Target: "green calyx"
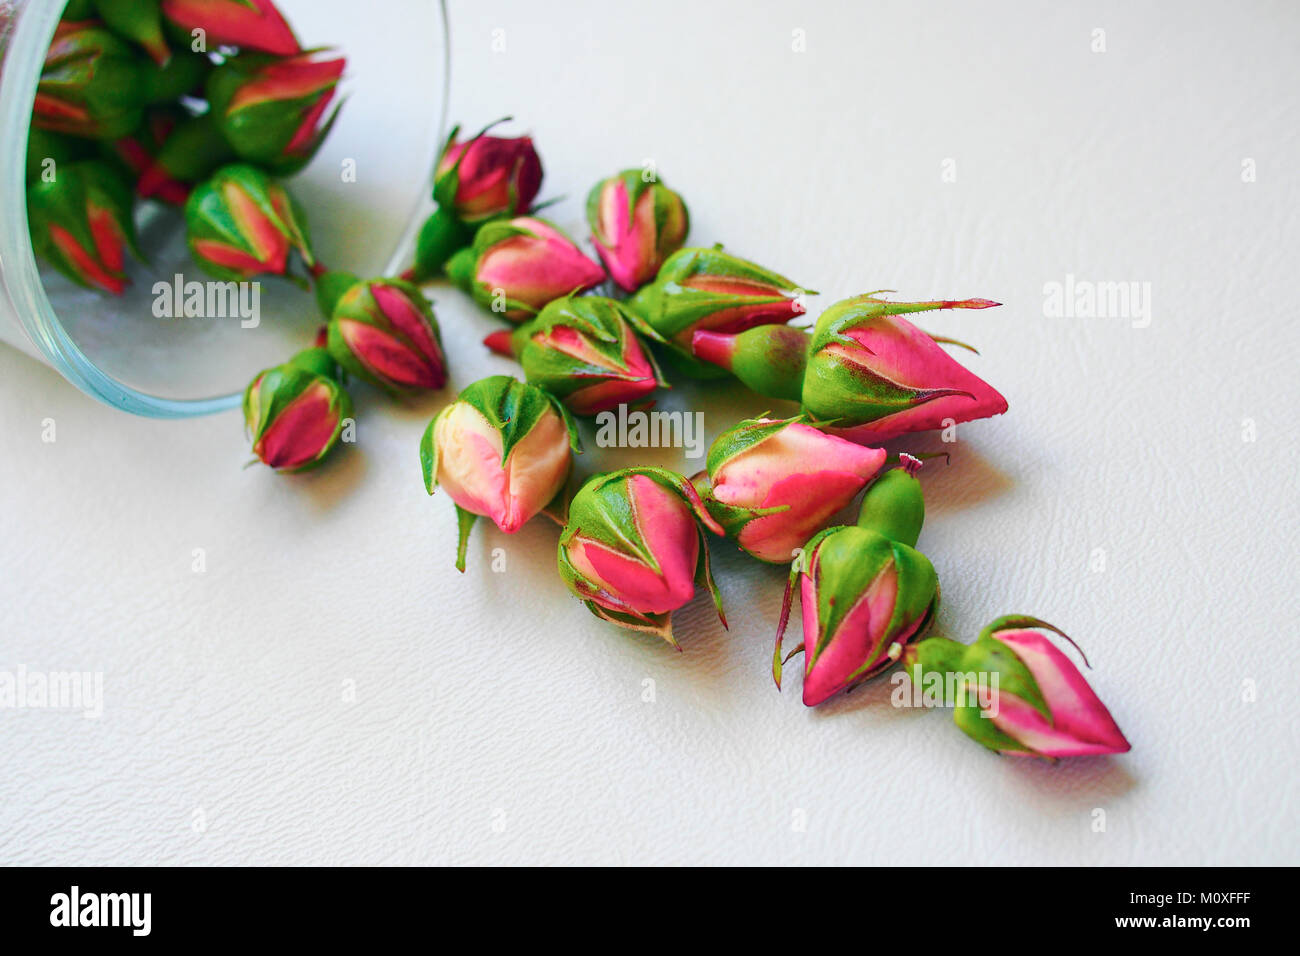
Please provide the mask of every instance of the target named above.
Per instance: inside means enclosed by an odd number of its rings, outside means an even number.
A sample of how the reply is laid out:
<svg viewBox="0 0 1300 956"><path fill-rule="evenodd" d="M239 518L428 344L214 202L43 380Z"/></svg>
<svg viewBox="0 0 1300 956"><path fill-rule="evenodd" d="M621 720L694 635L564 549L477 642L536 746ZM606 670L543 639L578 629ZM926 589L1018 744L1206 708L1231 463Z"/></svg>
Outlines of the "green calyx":
<svg viewBox="0 0 1300 956"><path fill-rule="evenodd" d="M461 222L447 207L439 206L424 222L416 239L415 262L411 275L415 282L423 282L441 275L456 252L471 242L474 236L473 228ZM462 267L459 279L454 279L455 283L468 291L472 273L472 266L467 274Z"/></svg>
<svg viewBox="0 0 1300 956"><path fill-rule="evenodd" d="M150 105L161 105L170 103L199 89L212 68L212 64L208 57L187 51L175 53L162 65L155 65L145 68L142 77L142 94L146 103Z"/></svg>
<svg viewBox="0 0 1300 956"><path fill-rule="evenodd" d="M445 416L455 404L465 403L479 412L493 429L500 433L502 441L502 466L515 446L530 433L540 419L551 410L560 416L567 430L572 452L581 453L576 423L566 407L557 398L540 388L505 375L497 375L478 380L461 391L455 403L444 408L428 425L421 440L420 456L426 489L432 495L437 485L438 450L436 442L436 430L439 420Z"/></svg>
<svg viewBox="0 0 1300 956"><path fill-rule="evenodd" d="M338 302L350 289L361 281L359 277L349 272L330 270L317 277L315 281L315 297L318 307L327 322L333 317Z"/></svg>
<svg viewBox="0 0 1300 956"><path fill-rule="evenodd" d="M91 138L116 139L130 134L140 123L145 98L144 81L146 65L129 43L105 28L89 25L66 33L51 44L38 86L38 104L34 120L36 125L55 131ZM41 97L64 104L82 115L54 115L40 108Z"/></svg>
<svg viewBox="0 0 1300 956"><path fill-rule="evenodd" d="M539 386L561 399L599 380L615 378L627 372L627 354L638 330L653 340L656 335L618 301L600 296L570 296L552 301L543 307L537 316L515 330L511 337L512 345L529 382ZM550 345L548 341L559 330L569 330L581 337L582 349L563 351ZM668 386L648 350L642 350L660 388Z"/></svg>
<svg viewBox="0 0 1300 956"><path fill-rule="evenodd" d="M760 395L781 400L797 402L801 401L810 334L803 329L785 325L762 325L736 335L731 347L728 370L743 384Z"/></svg>
<svg viewBox="0 0 1300 956"><path fill-rule="evenodd" d="M904 456L905 462L902 466L885 471L867 488L859 510L858 527L873 530L892 540L914 547L918 541L925 514L924 497L912 462L920 463L910 456Z"/></svg>

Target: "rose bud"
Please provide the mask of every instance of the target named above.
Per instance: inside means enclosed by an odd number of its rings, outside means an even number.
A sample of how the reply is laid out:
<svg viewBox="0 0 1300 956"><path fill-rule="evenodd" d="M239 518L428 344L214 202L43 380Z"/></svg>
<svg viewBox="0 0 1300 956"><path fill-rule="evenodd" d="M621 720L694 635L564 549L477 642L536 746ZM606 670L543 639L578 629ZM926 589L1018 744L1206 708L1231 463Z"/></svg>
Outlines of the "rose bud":
<svg viewBox="0 0 1300 956"><path fill-rule="evenodd" d="M353 414L350 398L340 384L337 366L323 347L303 350L286 363L260 372L246 389L243 402L245 422L252 441L252 450L259 460L277 471L294 472L315 467L339 441L345 422Z"/></svg>
<svg viewBox="0 0 1300 956"><path fill-rule="evenodd" d="M920 462L903 455L904 467L888 471L872 484L864 497L858 524L827 529L810 538L792 564L778 629L773 660L773 677L780 688L782 667L782 642L796 580L799 584L805 642L790 654L805 651L803 703L813 707L840 691L854 687L892 665L906 643L923 635L932 622L938 603L938 581L930 561L914 548L924 515L923 496L913 473Z"/></svg>
<svg viewBox="0 0 1300 956"><path fill-rule="evenodd" d="M328 328L329 352L347 372L390 391L441 389L446 380L446 363L441 344L439 328L432 309L417 287L401 280L378 279L354 284L336 302Z"/></svg>
<svg viewBox="0 0 1300 956"><path fill-rule="evenodd" d="M668 257L654 282L644 287L625 304L670 344L682 370L696 377L720 377L721 369L692 357L693 335L700 330L736 334L763 324L785 324L805 311L795 297L799 289L791 280L716 248L684 248Z"/></svg>
<svg viewBox="0 0 1300 956"><path fill-rule="evenodd" d="M727 370L747 387L764 396L797 402L801 400L808 345L812 337L803 329L782 325L763 325L735 335L704 330L696 331L692 337L692 353L695 358Z"/></svg>
<svg viewBox="0 0 1300 956"><path fill-rule="evenodd" d="M601 267L584 255L573 240L548 221L532 217L518 217L514 219L490 222L479 229L471 246L455 254L447 264L448 277L483 306L514 322L525 321L554 299L592 288L606 278Z"/></svg>
<svg viewBox="0 0 1300 956"><path fill-rule="evenodd" d="M633 292L654 278L668 257L682 247L689 229L689 215L681 196L658 181L645 181L642 169L631 169L598 183L587 197L587 215L596 248L611 278L626 291Z"/></svg>
<svg viewBox="0 0 1300 956"><path fill-rule="evenodd" d="M624 404L638 404L658 387L669 387L634 332L635 319L617 301L599 296L565 297L546 304L537 317L516 329L512 334L502 332L489 336L486 343L504 353L518 356L527 380L561 399L574 415L591 416Z"/></svg>
<svg viewBox="0 0 1300 956"><path fill-rule="evenodd" d="M1049 630L1071 640L1051 624L1029 616L1015 615L996 619L968 646L943 638L930 638L907 648L902 655L910 677L920 687L926 686L925 673L942 673L946 688L952 675L958 677L954 722L968 735L986 747L1006 755L1051 758L1128 752L1132 748L1113 718L1072 661L1037 629Z"/></svg>
<svg viewBox="0 0 1300 956"><path fill-rule="evenodd" d="M525 523L548 506L562 491L572 467L572 453L578 450L576 426L560 401L536 387L502 375L485 378L470 385L431 421L421 441L420 454L426 489L431 496L438 485L445 489L457 508L459 535L456 568L464 572L467 540L477 516L489 517L503 533L516 533Z"/></svg>
<svg viewBox="0 0 1300 956"><path fill-rule="evenodd" d="M847 507L885 462L885 450L869 448L823 433L796 417L784 420L761 418L743 421L716 438L707 456L708 491L704 498L708 511L744 551L765 562L785 563L842 508Z"/></svg>
<svg viewBox="0 0 1300 956"><path fill-rule="evenodd" d="M289 275L289 252L295 248L309 269L316 264L305 230L305 219L297 204L283 187L254 166L234 164L224 167L193 190L185 206L189 247L197 263L214 276L227 280L244 280L260 274Z"/></svg>
<svg viewBox="0 0 1300 956"><path fill-rule="evenodd" d="M285 59L251 54L232 58L212 72L207 83L207 95L218 126L235 153L245 161L257 164L280 176L300 170L313 157L337 118L338 106L326 116L347 63L343 57L330 57L327 51L309 51Z"/></svg>
<svg viewBox="0 0 1300 956"><path fill-rule="evenodd" d="M210 48L219 45L230 46L282 56L290 56L299 52L300 47L290 27L271 0L162 0L162 13L167 20L191 35L197 30L203 30Z"/></svg>
<svg viewBox="0 0 1300 956"><path fill-rule="evenodd" d="M94 5L104 23L118 34L140 45L158 65L166 64L171 54L162 32L162 20L158 0L94 0Z"/></svg>
<svg viewBox="0 0 1300 956"><path fill-rule="evenodd" d="M630 629L654 633L676 647L671 625L671 613L692 600L696 585L707 586L724 627L726 622L719 593L710 573L704 526L719 534L723 531L711 517L688 479L672 471L654 467L635 467L591 477L573 498L558 549L559 572L566 585L597 617Z"/></svg>
<svg viewBox="0 0 1300 956"><path fill-rule="evenodd" d="M934 338L902 318L900 314L949 308L982 309L999 304L983 299L892 304L870 294L847 299L830 307L818 320L812 336L802 390L803 409L815 420L835 421L835 431L855 441L872 444L906 433L935 429L1004 413L1008 402L990 386L956 362L940 347L939 342L955 342Z"/></svg>
<svg viewBox="0 0 1300 956"><path fill-rule="evenodd" d="M96 151L96 144L85 139L56 133L33 126L28 131L26 162L26 181L29 185L42 178L57 177L58 171L68 164L93 157Z"/></svg>
<svg viewBox="0 0 1300 956"><path fill-rule="evenodd" d="M47 182L40 179L28 188L28 219L33 248L37 255L78 284L120 295L128 283L124 270L125 252L128 248L141 259L136 243L131 190L124 179L108 164L95 160L84 160L59 167L55 180Z"/></svg>
<svg viewBox="0 0 1300 956"><path fill-rule="evenodd" d="M92 21L89 25L73 24L57 33L47 52L33 107L33 123L40 128L88 138L114 139L127 135L135 129L142 118L144 62L128 43Z"/></svg>
<svg viewBox="0 0 1300 956"><path fill-rule="evenodd" d="M464 223L477 224L493 218L518 216L527 213L539 190L543 174L540 159L529 136L514 138L489 136L486 129L468 140L457 142L458 126L452 131L435 170L434 197L440 207L451 212Z"/></svg>

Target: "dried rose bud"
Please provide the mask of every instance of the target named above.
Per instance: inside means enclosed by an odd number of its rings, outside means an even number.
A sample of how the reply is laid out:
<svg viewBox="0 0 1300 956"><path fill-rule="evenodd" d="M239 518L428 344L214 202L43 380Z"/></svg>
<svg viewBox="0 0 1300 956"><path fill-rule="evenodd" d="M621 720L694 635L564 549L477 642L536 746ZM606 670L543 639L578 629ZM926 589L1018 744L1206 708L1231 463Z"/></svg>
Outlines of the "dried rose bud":
<svg viewBox="0 0 1300 956"><path fill-rule="evenodd" d="M489 517L503 532L514 533L551 503L562 491L572 467L572 453L578 449L576 427L561 403L541 389L506 376L492 376L471 384L430 422L421 442L420 455L426 489L432 496L437 486L445 489L457 507L459 533L456 567L463 572L469 534L477 516Z"/></svg>
<svg viewBox="0 0 1300 956"><path fill-rule="evenodd" d="M346 371L364 380L393 391L440 389L446 382L446 360L442 349L439 328L431 306L417 287L399 279L376 279L353 283L335 304L329 325L328 340L331 354Z"/></svg>
<svg viewBox="0 0 1300 956"><path fill-rule="evenodd" d="M743 421L717 437L707 456L708 490L704 498L708 511L744 551L765 562L788 563L795 552L855 498L885 462L886 453L829 435L795 418L780 420L762 418Z"/></svg>
<svg viewBox="0 0 1300 956"><path fill-rule="evenodd" d="M891 304L870 294L839 301L820 316L813 333L802 389L803 408L813 419L834 422L836 432L855 441L873 444L906 433L940 428L949 423L961 423L1006 412L1007 402L997 391L952 359L940 346L937 340L902 318L901 314L949 308L984 309L998 304L984 299Z"/></svg>
<svg viewBox="0 0 1300 956"><path fill-rule="evenodd" d="M637 338L633 323L638 322L616 301L600 296L567 296L547 304L536 317L508 335L510 347L522 365L527 380L561 399L575 415L588 416L626 404L633 405L644 401L657 388L667 386L649 354Z"/></svg>
<svg viewBox="0 0 1300 956"><path fill-rule="evenodd" d="M676 647L670 615L692 599L697 584L706 586L712 596L720 619L726 625L720 597L709 570L707 545L702 528L721 533L721 529L705 509L690 481L675 472L655 467L636 467L591 477L573 498L558 549L559 572L566 585L598 617L627 628L654 633Z"/></svg>
<svg viewBox="0 0 1300 956"><path fill-rule="evenodd" d="M290 56L299 52L300 47L289 25L271 0L162 0L162 12L165 18L187 33L202 29L210 48L225 45L282 56Z"/></svg>
<svg viewBox="0 0 1300 956"><path fill-rule="evenodd" d="M245 422L252 441L252 450L259 460L277 471L294 472L309 469L319 464L340 439L346 421L353 413L350 398L339 382L337 367L327 351L319 347L303 351L286 363L260 372L246 389L243 402Z"/></svg>
<svg viewBox="0 0 1300 956"><path fill-rule="evenodd" d="M99 15L106 25L118 34L140 45L158 65L166 64L172 55L163 35L159 0L94 0L94 5Z"/></svg>
<svg viewBox="0 0 1300 956"><path fill-rule="evenodd" d="M193 190L185 207L190 251L199 265L219 279L244 280L260 274L289 275L289 253L295 248L309 268L315 264L300 208L284 188L256 167L242 164L225 166Z"/></svg>
<svg viewBox="0 0 1300 956"><path fill-rule="evenodd" d="M668 257L682 247L689 229L689 214L681 196L656 179L647 181L642 169L631 169L598 183L587 197L587 215L596 248L612 279L626 291L633 292L654 278Z"/></svg>
<svg viewBox="0 0 1300 956"><path fill-rule="evenodd" d="M774 650L773 672L778 688L781 682L783 637L795 583L799 584L804 636L801 648L805 653L803 703L813 707L841 690L849 689L892 666L904 646L923 635L932 622L938 603L938 580L930 561L914 548L924 515L924 501L913 472L920 462L905 456L904 467L888 471L874 482L865 495L857 525L826 529L809 540L792 564Z"/></svg>
<svg viewBox="0 0 1300 956"><path fill-rule="evenodd" d="M33 248L37 255L78 284L101 289L115 295L121 294L128 283L124 270L125 252L129 249L139 258L132 215L133 199L127 182L109 164L95 160L85 160L60 166L53 181L38 180L28 188L28 219Z"/></svg>
<svg viewBox="0 0 1300 956"><path fill-rule="evenodd" d="M514 219L490 222L478 230L472 246L457 253L447 264L448 276L459 286L472 294L480 304L512 321L521 322L536 314L546 304L564 296L592 288L605 279L603 269L585 255L571 239L550 222L533 217L518 217Z"/></svg>
<svg viewBox="0 0 1300 956"><path fill-rule="evenodd" d="M1007 755L1050 758L1129 752L1131 747L1111 715L1074 663L1039 630L1047 630L1066 636L1052 625L1031 616L1014 615L998 618L981 631L975 643L967 646L944 638L929 638L905 649L901 656L913 681L924 688L926 674L943 674L945 689L951 677L957 676L954 720L965 733L988 748Z"/></svg>
<svg viewBox="0 0 1300 956"><path fill-rule="evenodd" d="M40 128L89 138L115 139L131 133L141 120L144 101L143 82L145 63L128 42L93 22L87 25L73 23L58 32L47 52L33 107L33 123Z"/></svg>
<svg viewBox="0 0 1300 956"><path fill-rule="evenodd" d="M259 55L243 55L231 59L211 73L207 83L207 95L218 127L233 150L242 160L257 164L278 175L288 175L301 169L315 154L338 116L338 107L329 111L346 64L343 57L331 56L328 51L311 51L284 58Z"/></svg>
<svg viewBox="0 0 1300 956"><path fill-rule="evenodd" d="M684 248L668 257L654 282L642 288L625 305L672 345L678 365L689 374L699 377L718 377L725 374L717 367L693 357L693 336L700 331L736 334L761 325L785 324L805 311L797 298L800 288L789 279L716 248Z"/></svg>
<svg viewBox="0 0 1300 956"><path fill-rule="evenodd" d="M539 190L543 175L540 159L529 136L513 138L489 136L486 130L465 141L457 141L459 126L452 130L437 166L435 174L434 197L441 208L452 213L464 223L477 224L493 218L518 216L527 213Z"/></svg>

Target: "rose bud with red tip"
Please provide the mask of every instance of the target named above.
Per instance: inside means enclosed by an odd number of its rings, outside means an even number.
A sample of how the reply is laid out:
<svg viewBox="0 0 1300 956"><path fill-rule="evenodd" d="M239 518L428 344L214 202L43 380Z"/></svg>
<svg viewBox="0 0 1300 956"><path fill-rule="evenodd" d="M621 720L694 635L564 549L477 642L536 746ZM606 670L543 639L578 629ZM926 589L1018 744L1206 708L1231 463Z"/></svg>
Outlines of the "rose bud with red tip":
<svg viewBox="0 0 1300 956"><path fill-rule="evenodd" d="M246 389L243 402L245 422L252 441L252 450L258 459L276 471L295 472L317 466L339 441L352 408L350 398L339 382L338 368L325 348L306 349L286 363L260 372Z"/></svg>
<svg viewBox="0 0 1300 956"><path fill-rule="evenodd" d="M311 51L284 58L248 54L230 59L212 73L207 82L207 94L216 123L233 150L242 160L260 165L277 175L288 175L301 169L315 154L338 116L338 107L329 112L347 61L341 56L331 56L328 51Z"/></svg>
<svg viewBox="0 0 1300 956"><path fill-rule="evenodd" d="M596 248L611 278L626 291L632 292L654 279L667 258L682 247L689 229L689 214L681 196L656 179L647 179L643 169L631 169L602 181L593 188L587 199L587 216Z"/></svg>
<svg viewBox="0 0 1300 956"><path fill-rule="evenodd" d="M421 441L420 456L426 489L431 496L437 487L445 489L457 507L459 534L456 567L463 572L468 537L477 516L489 517L504 533L513 533L558 498L572 468L572 453L578 450L576 426L561 402L541 389L506 376L492 376L471 384L430 422Z"/></svg>
<svg viewBox="0 0 1300 956"><path fill-rule="evenodd" d="M763 324L785 324L805 311L797 296L801 290L791 280L716 248L684 248L668 257L654 282L644 287L625 304L671 345L677 364L687 373L697 377L719 377L724 374L719 368L693 357L693 334L702 331L736 334Z"/></svg>
<svg viewBox="0 0 1300 956"><path fill-rule="evenodd" d="M88 25L74 24L58 32L47 52L33 107L33 123L40 128L88 138L115 139L131 133L141 120L144 101L143 80L145 63L128 42L93 22Z"/></svg>
<svg viewBox="0 0 1300 956"><path fill-rule="evenodd" d="M471 246L458 252L447 264L448 277L483 306L511 321L521 322L533 316L546 304L564 296L590 289L605 279L604 271L583 253L569 237L551 223L534 217L518 217L514 219L490 222L479 229Z"/></svg>
<svg viewBox="0 0 1300 956"><path fill-rule="evenodd" d="M707 586L725 628L721 599L710 573L704 528L721 533L688 479L664 468L637 467L591 477L573 498L558 549L559 572L566 585L596 616L626 628L655 633L675 647L670 615L692 599L697 585Z"/></svg>
<svg viewBox="0 0 1300 956"><path fill-rule="evenodd" d="M473 225L495 218L527 214L540 188L543 172L540 160L530 137L507 138L487 135L487 129L466 141L457 141L459 127L453 129L437 165L435 174L434 197L440 207L451 212L462 222Z"/></svg>
<svg viewBox="0 0 1300 956"><path fill-rule="evenodd" d="M901 314L949 308L982 309L999 304L985 299L907 303L886 302L870 294L839 301L819 317L811 341L802 390L803 409L815 420L833 421L836 432L855 441L872 444L906 433L929 430L1005 413L1008 403L997 391L952 359L935 338L903 319Z"/></svg>
<svg viewBox="0 0 1300 956"><path fill-rule="evenodd" d="M256 167L235 163L222 168L209 179L195 188L185 206L190 251L199 265L216 277L229 280L244 280L260 274L289 275L290 253L295 248L309 268L316 264L305 229L305 220L297 204L283 187Z"/></svg>
<svg viewBox="0 0 1300 956"><path fill-rule="evenodd" d="M300 47L290 27L271 0L162 0L162 13L172 24L193 36L197 30L202 30L208 47L230 46L282 56L290 56L299 52Z"/></svg>
<svg viewBox="0 0 1300 956"><path fill-rule="evenodd" d="M438 324L431 307L417 287L399 279L376 279L354 283L336 302L328 328L329 349L332 356L348 373L391 391L440 389L445 384L447 372Z"/></svg>
<svg viewBox="0 0 1300 956"><path fill-rule="evenodd" d="M914 547L924 518L923 496L913 473L920 461L903 455L904 467L889 470L874 482L865 494L857 525L825 529L808 541L792 564L774 649L773 677L780 688L783 638L795 584L799 584L805 642L790 654L805 652L803 703L808 706L817 705L841 690L850 689L892 665L908 642L922 637L933 621L938 602L938 581L930 561Z"/></svg>
<svg viewBox="0 0 1300 956"><path fill-rule="evenodd" d="M998 618L981 631L975 643L967 646L944 638L931 638L907 648L902 654L909 675L919 688L927 685L927 675L942 675L945 690L951 682L956 689L954 720L965 733L988 748L1007 755L1048 758L1123 753L1131 748L1116 722L1073 662L1040 631L1052 631L1070 640L1054 626L1031 616L1014 615Z"/></svg>
<svg viewBox="0 0 1300 956"><path fill-rule="evenodd" d="M128 283L124 270L125 252L129 249L139 258L132 215L133 201L130 188L118 172L102 161L85 160L60 166L53 181L38 180L28 188L28 219L33 248L38 256L78 284L99 289L118 296Z"/></svg>
<svg viewBox="0 0 1300 956"><path fill-rule="evenodd" d="M166 64L171 56L171 52L163 36L162 23L159 0L94 0L94 6L103 22L116 33L140 45L158 65Z"/></svg>
<svg viewBox="0 0 1300 956"><path fill-rule="evenodd" d="M761 418L744 421L720 435L710 448L707 459L708 488L704 498L708 511L744 551L765 562L785 563L839 511L849 504L882 467L887 453L826 434L797 417L783 420Z"/></svg>
<svg viewBox="0 0 1300 956"><path fill-rule="evenodd" d="M624 404L633 405L644 401L656 388L667 387L652 358L633 332L638 321L614 300L599 296L567 296L547 304L536 317L509 334L504 332L506 349L519 358L527 380L561 399L575 415L591 416ZM494 335L489 340L501 341Z"/></svg>

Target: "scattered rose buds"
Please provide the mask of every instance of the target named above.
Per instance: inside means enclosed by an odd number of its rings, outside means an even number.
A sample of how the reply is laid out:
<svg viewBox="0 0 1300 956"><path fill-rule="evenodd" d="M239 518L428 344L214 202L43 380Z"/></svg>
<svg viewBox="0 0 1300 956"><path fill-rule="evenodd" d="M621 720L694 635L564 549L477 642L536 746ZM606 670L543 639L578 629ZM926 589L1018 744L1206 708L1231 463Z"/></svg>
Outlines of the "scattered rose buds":
<svg viewBox="0 0 1300 956"><path fill-rule="evenodd" d="M565 583L596 616L626 628L651 632L677 647L671 625L671 614L692 599L697 583L708 588L724 628L726 623L719 594L710 573L704 527L720 534L722 530L707 511L691 483L681 475L663 468L640 467L592 476L573 498L558 549L559 572Z"/></svg>
<svg viewBox="0 0 1300 956"><path fill-rule="evenodd" d="M202 30L209 46L226 45L288 57L299 52L300 47L290 27L271 0L162 0L162 14L170 21L186 33Z"/></svg>
<svg viewBox="0 0 1300 956"><path fill-rule="evenodd" d="M710 513L743 550L766 562L785 563L861 491L882 466L887 453L826 434L796 418L781 420L762 418L744 421L720 435L710 448L707 460L708 489L703 499Z"/></svg>
<svg viewBox="0 0 1300 956"><path fill-rule="evenodd" d="M189 246L195 261L214 276L229 280L244 280L260 274L289 275L289 253L295 249L309 268L316 263L305 231L305 219L297 204L282 186L256 167L245 164L232 164L224 167L193 190L185 206Z"/></svg>
<svg viewBox="0 0 1300 956"><path fill-rule="evenodd" d="M240 159L259 165L276 174L285 175L301 169L315 154L338 116L338 107L328 113L346 65L344 58L318 49L283 58L252 54L234 57L213 71L207 82L207 93L213 116L224 137Z"/></svg>
<svg viewBox="0 0 1300 956"><path fill-rule="evenodd" d="M572 466L572 453L578 450L576 427L562 403L541 389L506 376L491 376L471 384L430 422L421 441L420 455L426 489L431 496L437 486L445 489L457 507L459 531L456 568L464 572L467 540L477 515L488 517L504 532L513 533L550 504L563 489Z"/></svg>
<svg viewBox="0 0 1300 956"><path fill-rule="evenodd" d="M656 388L668 386L634 332L635 318L614 300L595 295L577 297L567 296L547 304L537 316L511 333L499 333L518 357L527 380L561 399L575 415L589 416L627 404L642 403Z"/></svg>
<svg viewBox="0 0 1300 956"><path fill-rule="evenodd" d="M773 660L773 677L780 688L782 665L782 642L796 579L799 583L805 641L800 647L805 653L803 703L813 707L840 691L849 689L892 665L905 644L923 635L933 621L938 602L938 580L930 561L914 547L924 518L924 500L914 473L920 461L904 455L902 467L886 471L866 491L857 525L826 529L810 539L793 562L778 630Z"/></svg>
<svg viewBox="0 0 1300 956"><path fill-rule="evenodd" d="M587 199L587 216L597 251L612 279L626 291L633 292L654 278L668 257L682 247L689 229L689 214L681 197L655 178L647 179L644 169L631 169L602 181L593 188Z"/></svg>
<svg viewBox="0 0 1300 956"><path fill-rule="evenodd" d="M924 686L926 674L943 674L945 687L953 674L958 677L954 716L957 726L982 745L1005 755L1051 758L1128 752L1130 745L1111 715L1073 662L1042 633L1042 629L1066 636L1052 625L1031 616L1015 615L998 618L982 630L973 645L965 645L943 638L929 638L906 649L902 655L909 675L918 686Z"/></svg>
<svg viewBox="0 0 1300 956"><path fill-rule="evenodd" d="M997 391L952 359L931 336L902 318L901 314L951 308L984 309L998 304L984 299L906 303L887 302L869 294L837 302L819 317L812 338L802 390L803 409L815 420L833 422L837 432L858 442L875 443L906 433L941 428L948 422L961 423L1000 414L1007 410L1007 402Z"/></svg>
<svg viewBox="0 0 1300 956"><path fill-rule="evenodd" d="M106 163L93 159L62 165L52 182L38 178L28 189L28 219L33 248L37 255L78 284L120 295L128 283L124 270L125 252L129 249L139 258L135 237L130 188L118 173Z"/></svg>
<svg viewBox="0 0 1300 956"><path fill-rule="evenodd" d="M551 223L535 217L518 217L514 219L490 222L479 229L471 247L461 250L446 264L449 277L483 306L511 321L521 322L536 314L546 304L564 296L590 289L604 280L604 270L585 255L571 239Z"/></svg>
<svg viewBox="0 0 1300 956"><path fill-rule="evenodd" d="M671 344L682 370L698 377L716 377L723 374L718 367L694 358L692 353L694 333L701 331L735 334L760 325L785 324L805 311L797 298L800 288L789 279L718 249L684 248L670 256L660 270L656 279L627 301L627 307Z"/></svg>
<svg viewBox="0 0 1300 956"><path fill-rule="evenodd" d="M543 172L539 156L529 136L513 138L490 136L486 130L465 141L458 141L459 127L453 129L435 170L434 197L441 207L451 212L464 223L478 224L493 218L519 216L528 212L540 188Z"/></svg>
<svg viewBox="0 0 1300 956"><path fill-rule="evenodd" d="M446 362L442 348L439 328L431 306L417 287L399 279L376 279L365 282L356 282L337 300L328 328L328 347L331 354L344 370L364 380L394 391L439 389L446 382Z"/></svg>
<svg viewBox="0 0 1300 956"><path fill-rule="evenodd" d="M346 421L353 414L350 398L339 382L337 367L325 348L312 348L299 353L287 363L260 372L246 388L243 403L245 423L252 440L252 451L258 459L276 471L293 472L302 471L317 466L339 441Z"/></svg>
<svg viewBox="0 0 1300 956"><path fill-rule="evenodd" d="M33 123L44 129L90 138L115 139L130 134L141 121L144 102L143 82L145 61L140 59L127 41L93 22L76 25L57 34L47 53L34 104Z"/></svg>

